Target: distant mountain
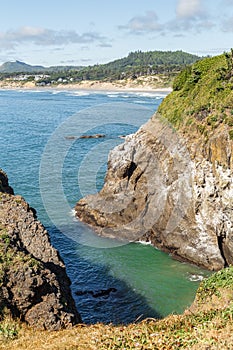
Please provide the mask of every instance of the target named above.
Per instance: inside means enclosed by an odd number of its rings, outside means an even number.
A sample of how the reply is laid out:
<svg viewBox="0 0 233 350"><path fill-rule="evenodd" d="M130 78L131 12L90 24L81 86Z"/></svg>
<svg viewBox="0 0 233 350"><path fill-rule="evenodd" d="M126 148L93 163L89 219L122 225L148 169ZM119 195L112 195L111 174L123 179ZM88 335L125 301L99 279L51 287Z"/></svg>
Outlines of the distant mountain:
<svg viewBox="0 0 233 350"><path fill-rule="evenodd" d="M13 62L7 62L3 63L0 67L0 73L24 73L37 72L41 72L45 70L45 67L41 66L33 66L17 60Z"/></svg>
<svg viewBox="0 0 233 350"><path fill-rule="evenodd" d="M54 72L65 71L73 69L79 70L82 67L78 66L56 66L46 67L38 65L30 65L20 61L16 60L17 61L12 61L3 63L0 67L0 73L37 73L50 72Z"/></svg>

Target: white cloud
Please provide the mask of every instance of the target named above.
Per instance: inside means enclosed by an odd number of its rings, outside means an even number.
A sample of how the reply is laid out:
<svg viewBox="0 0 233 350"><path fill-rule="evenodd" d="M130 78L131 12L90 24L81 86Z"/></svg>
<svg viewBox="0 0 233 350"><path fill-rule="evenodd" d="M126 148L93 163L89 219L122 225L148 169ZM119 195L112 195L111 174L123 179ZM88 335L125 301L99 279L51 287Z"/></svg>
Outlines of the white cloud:
<svg viewBox="0 0 233 350"><path fill-rule="evenodd" d="M75 31L71 30L64 30L58 31L44 28L24 26L16 30L9 30L5 32L0 32L0 47L10 49L8 48L13 48L23 43L32 43L36 45L47 46L59 45L78 44L87 44L91 43L102 44L109 44L106 37L102 36L96 32L88 32L80 34Z"/></svg>
<svg viewBox="0 0 233 350"><path fill-rule="evenodd" d="M196 33L200 33L204 31L208 31L217 26L216 18L215 20L213 20L211 12L207 12L205 7L206 1L204 0L177 0L176 14L176 18L167 23L168 30L175 32L181 32L184 34L190 32Z"/></svg>
<svg viewBox="0 0 233 350"><path fill-rule="evenodd" d="M206 31L210 30L216 26L216 23L209 21L211 20L203 19L176 19L167 23L167 28L172 32L178 32L183 34L184 35L188 33L189 32L194 32L199 33L203 31L203 30Z"/></svg>
<svg viewBox="0 0 233 350"><path fill-rule="evenodd" d="M145 15L137 16L136 16L131 19L130 20L127 25L123 26L119 26L119 29L124 29L129 31L130 33L135 34L140 34L152 32L161 31L162 27L158 20L158 18L157 14L153 11L147 11Z"/></svg>
<svg viewBox="0 0 233 350"><path fill-rule="evenodd" d="M176 14L178 19L189 19L202 16L203 14L203 10L201 2L201 0L178 0L177 6L176 9Z"/></svg>
<svg viewBox="0 0 233 350"><path fill-rule="evenodd" d="M189 32L202 32L203 30L207 31L211 29L216 26L216 22L211 20L211 15L206 13L205 6L205 0L177 0L176 14L175 14L174 18L169 21L162 23L159 20L157 14L153 11L149 11L144 15L132 17L126 25L119 26L119 29L125 30L129 33L135 35L156 33L156 31L160 35L164 35L174 33L178 33L184 36Z"/></svg>

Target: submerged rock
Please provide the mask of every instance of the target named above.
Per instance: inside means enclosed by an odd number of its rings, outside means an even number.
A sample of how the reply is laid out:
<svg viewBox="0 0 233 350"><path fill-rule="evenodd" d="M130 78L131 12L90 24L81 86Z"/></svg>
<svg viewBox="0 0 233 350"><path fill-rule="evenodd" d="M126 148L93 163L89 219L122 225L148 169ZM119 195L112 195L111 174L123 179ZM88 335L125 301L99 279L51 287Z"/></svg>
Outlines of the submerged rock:
<svg viewBox="0 0 233 350"><path fill-rule="evenodd" d="M100 138L104 138L107 136L104 134L94 134L92 135L82 135L78 138L81 139L90 139L95 138L93 139Z"/></svg>
<svg viewBox="0 0 233 350"><path fill-rule="evenodd" d="M68 140L76 140L77 138L78 137L74 136L70 135L72 136L65 136L65 139Z"/></svg>
<svg viewBox="0 0 233 350"><path fill-rule="evenodd" d="M117 289L113 287L105 289L103 289L95 291L90 290L79 290L75 292L76 295L81 296L86 295L90 295L94 298L99 298L101 297L108 298L112 292L117 292Z"/></svg>
<svg viewBox="0 0 233 350"><path fill-rule="evenodd" d="M81 319L76 309L75 304L70 291L70 281L66 273L65 266L56 249L52 247L48 233L40 222L36 219L35 212L25 201L21 196L15 196L4 191L9 188L6 174L0 171L0 176L5 186L1 188L0 199L0 305L0 309L3 314L7 309L13 317L17 317L26 322L30 325L40 329L44 329L55 330L69 327L81 321Z"/></svg>

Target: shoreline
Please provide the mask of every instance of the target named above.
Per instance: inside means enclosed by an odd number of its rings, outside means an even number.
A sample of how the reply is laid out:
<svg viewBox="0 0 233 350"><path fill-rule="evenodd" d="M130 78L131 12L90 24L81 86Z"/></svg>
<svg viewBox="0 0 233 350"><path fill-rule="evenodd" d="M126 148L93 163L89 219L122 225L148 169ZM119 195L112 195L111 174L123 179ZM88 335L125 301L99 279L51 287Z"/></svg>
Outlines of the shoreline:
<svg viewBox="0 0 233 350"><path fill-rule="evenodd" d="M0 80L0 90L40 90L48 91L52 90L57 91L57 90L90 91L97 91L106 92L110 91L119 92L140 92L157 93L161 92L162 93L168 93L172 92L172 87L154 87L149 84L145 84L140 86L136 86L129 83L125 84L119 83L101 82L97 81L85 81L81 83L75 84L60 84L53 86L37 86L31 82L22 84L18 83L12 82L8 84L6 81L2 82Z"/></svg>

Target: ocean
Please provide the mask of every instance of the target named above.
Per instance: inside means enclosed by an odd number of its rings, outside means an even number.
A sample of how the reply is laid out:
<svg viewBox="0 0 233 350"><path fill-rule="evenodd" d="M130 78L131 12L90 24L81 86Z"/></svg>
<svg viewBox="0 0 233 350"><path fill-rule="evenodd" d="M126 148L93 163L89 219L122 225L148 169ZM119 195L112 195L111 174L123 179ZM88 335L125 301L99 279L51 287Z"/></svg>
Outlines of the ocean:
<svg viewBox="0 0 233 350"><path fill-rule="evenodd" d="M175 261L168 255L141 241L127 244L123 244L116 241L98 238L90 228L74 219L74 208L77 201L84 196L97 191L103 186L109 151L116 145L124 141L124 136L134 132L153 115L166 94L162 92L131 92L56 90L45 90L0 90L0 135L1 157L0 167L8 174L10 184L14 189L15 193L23 196L37 212L37 216L48 230L52 243L58 250L66 265L67 271L72 283L71 288L78 309L84 322L89 324L98 322L118 324L125 324L147 318L163 317L171 313L180 313L192 303L201 279L209 275L207 271L186 263ZM80 138L80 136L98 135L96 138Z"/></svg>

